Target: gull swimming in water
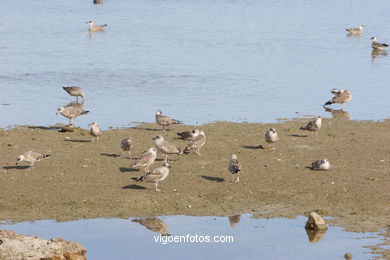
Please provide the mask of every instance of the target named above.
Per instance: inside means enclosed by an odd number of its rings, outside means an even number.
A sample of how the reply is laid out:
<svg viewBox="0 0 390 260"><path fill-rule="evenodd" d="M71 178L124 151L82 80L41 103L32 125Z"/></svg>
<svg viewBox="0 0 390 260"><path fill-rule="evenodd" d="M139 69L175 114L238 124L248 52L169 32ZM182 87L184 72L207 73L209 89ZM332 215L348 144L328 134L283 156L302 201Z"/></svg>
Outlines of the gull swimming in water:
<svg viewBox="0 0 390 260"><path fill-rule="evenodd" d="M380 43L376 41L376 37L374 35L371 39L372 42L371 45L374 50L382 51L389 46L388 44L384 43Z"/></svg>
<svg viewBox="0 0 390 260"><path fill-rule="evenodd" d="M56 114L60 113L60 114L69 119L69 126L71 123L72 119L84 114L86 114L90 111L85 111L84 109L77 107L71 106L69 107L61 107L57 109L57 113Z"/></svg>
<svg viewBox="0 0 390 260"><path fill-rule="evenodd" d="M164 163L162 167L157 168L150 172L146 173L138 178L137 177L136 181L140 181L152 183L156 183L155 184L156 191L160 191L160 189L158 189L158 183L162 181L168 177L169 173L169 168L171 168L171 167L168 163Z"/></svg>
<svg viewBox="0 0 390 260"><path fill-rule="evenodd" d="M315 120L309 121L309 123L304 127L299 128L302 130L314 131L316 136L317 136L317 133L320 129L322 125L322 118L319 116L317 116Z"/></svg>
<svg viewBox="0 0 390 260"><path fill-rule="evenodd" d="M154 163L155 160L157 156L157 151L155 147L152 147L147 150L149 151L144 152L140 157L133 162L132 167L136 168L139 167L144 167L145 172L149 172L149 166Z"/></svg>
<svg viewBox="0 0 390 260"><path fill-rule="evenodd" d="M181 124L182 122L171 118L162 114L161 110L156 110L156 123L162 126L163 127L163 131L165 131L165 127L170 125L173 124Z"/></svg>
<svg viewBox="0 0 390 260"><path fill-rule="evenodd" d="M229 163L228 169L230 173L231 173L233 177L232 182L234 183L239 182L239 175L242 168L241 164L237 158L237 155L233 154Z"/></svg>
<svg viewBox="0 0 390 260"><path fill-rule="evenodd" d="M335 103L339 103L342 104L350 102L352 98L352 96L351 91L342 89L340 90L333 88L330 92L336 95L330 100L325 103L324 106L330 105Z"/></svg>
<svg viewBox="0 0 390 260"><path fill-rule="evenodd" d="M347 28L346 31L350 33L349 34L359 35L362 34L363 30L365 26L361 24L356 28Z"/></svg>
<svg viewBox="0 0 390 260"><path fill-rule="evenodd" d="M198 134L199 136L199 130L196 129L196 130L180 132L177 133L178 137L179 135L181 139L190 141L194 139Z"/></svg>
<svg viewBox="0 0 390 260"><path fill-rule="evenodd" d="M271 128L265 133L264 137L265 135L265 140L269 145L270 148L275 149L275 147L271 147L273 146L271 145L279 140L279 138L278 134L275 128Z"/></svg>
<svg viewBox="0 0 390 260"><path fill-rule="evenodd" d="M133 146L133 142L132 139L128 138L126 138L122 140L120 144L120 148L122 149L122 155L124 158L124 152L127 151L128 151L129 157L130 159L130 152L131 154L130 150Z"/></svg>
<svg viewBox="0 0 390 260"><path fill-rule="evenodd" d="M99 32L104 31L104 30L107 25L108 24L98 25L94 25L94 23L95 22L91 21L86 22L89 24L89 31L92 32Z"/></svg>
<svg viewBox="0 0 390 260"><path fill-rule="evenodd" d="M155 140L155 143L157 150L165 154L165 158L164 161L167 162L168 154L183 154L182 150L174 145L165 140L163 136L159 135L152 139Z"/></svg>
<svg viewBox="0 0 390 260"><path fill-rule="evenodd" d="M311 169L314 170L319 170L326 171L330 169L331 167L330 163L328 159L324 159L322 160L318 160L312 163Z"/></svg>
<svg viewBox="0 0 390 260"><path fill-rule="evenodd" d="M94 138L96 138L97 143L100 135L101 137L102 132L99 126L96 122L93 122L88 125L91 126L90 133L91 137L92 135L92 140L90 141L94 142Z"/></svg>
<svg viewBox="0 0 390 260"><path fill-rule="evenodd" d="M82 88L77 86L70 86L68 87L63 87L63 89L71 96L75 96L77 99L78 102L78 96L82 97L84 103L85 98L85 94Z"/></svg>
<svg viewBox="0 0 390 260"><path fill-rule="evenodd" d="M51 155L46 155L36 152L30 151L28 151L24 153L23 154L18 156L17 159L16 165L17 165L21 162L26 161L31 163L29 169L32 169L36 161L39 161L46 158L50 156Z"/></svg>
<svg viewBox="0 0 390 260"><path fill-rule="evenodd" d="M158 218L154 217L152 218L141 218L133 219L132 221L140 224L144 226L148 229L152 231L157 232L161 234L161 236L170 236L169 232L168 231L168 225L162 220Z"/></svg>
<svg viewBox="0 0 390 260"><path fill-rule="evenodd" d="M198 135L188 144L184 151L185 154L187 154L189 153L191 149L195 149L196 153L196 154L200 155L200 148L203 147L206 142L206 138L205 134L203 130L200 130Z"/></svg>

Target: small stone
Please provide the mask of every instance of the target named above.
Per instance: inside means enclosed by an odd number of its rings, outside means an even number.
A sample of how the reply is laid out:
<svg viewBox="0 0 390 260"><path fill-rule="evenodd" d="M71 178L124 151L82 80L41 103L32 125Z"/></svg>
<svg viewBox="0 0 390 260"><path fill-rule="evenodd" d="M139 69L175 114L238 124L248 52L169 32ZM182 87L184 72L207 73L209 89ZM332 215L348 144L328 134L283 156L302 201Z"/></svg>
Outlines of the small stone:
<svg viewBox="0 0 390 260"><path fill-rule="evenodd" d="M189 208L193 207L191 205L187 205L188 209Z"/></svg>
<svg viewBox="0 0 390 260"><path fill-rule="evenodd" d="M320 215L315 212L311 212L308 219L305 227L306 229L319 230L323 230L323 231L327 230L327 227L324 220Z"/></svg>
<svg viewBox="0 0 390 260"><path fill-rule="evenodd" d="M70 138L71 137L67 136L66 135L65 140L70 140Z"/></svg>

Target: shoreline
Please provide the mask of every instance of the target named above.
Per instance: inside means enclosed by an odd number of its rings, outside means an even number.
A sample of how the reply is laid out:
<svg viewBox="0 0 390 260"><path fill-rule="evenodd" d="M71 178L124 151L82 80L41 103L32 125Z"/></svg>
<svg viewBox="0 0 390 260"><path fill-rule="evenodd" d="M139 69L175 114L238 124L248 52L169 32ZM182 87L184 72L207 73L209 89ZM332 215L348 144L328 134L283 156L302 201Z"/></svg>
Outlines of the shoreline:
<svg viewBox="0 0 390 260"><path fill-rule="evenodd" d="M140 216L183 215L203 216L207 215L224 216L245 213L254 213L260 217L294 217L318 210L325 216L336 217L330 223L344 226L351 231L380 231L387 227L387 217L390 211L386 206L390 198L386 191L389 191L390 148L386 146L390 121L350 121L325 118L318 138L312 138L311 133L298 129L307 123L308 119L291 120L272 124L217 122L195 127L206 131L207 143L201 150L201 156L192 152L188 155L170 156L172 168L169 177L159 185L163 192L155 192L153 184L134 182L131 178L141 175L143 171L130 168L131 160L122 157L119 145L122 138L132 137L135 144L131 157L135 158L154 144L152 138L161 133L168 140L182 148L189 142L176 139L176 132L195 129L194 126L177 125L168 127L172 130L163 133L157 124L143 123L138 126L104 131L98 143L92 143L87 129L77 129L71 133L62 133L50 128L32 126L8 130L0 129L0 150L3 155L0 160L2 167L0 177L3 187L0 191L0 220L18 221L51 219L58 220L72 220L86 218L113 217L119 218ZM16 156L28 150L51 154L50 158L36 163L34 169L28 170L23 166L15 167ZM243 166L240 183L230 183L231 177L226 168L232 153L236 153ZM269 150L262 135L269 127L275 127L281 136L275 150ZM313 161L328 157L333 167L330 171L316 172L305 168ZM150 169L158 168L162 163L163 154L158 153L158 160ZM257 149L262 144L266 149Z"/></svg>

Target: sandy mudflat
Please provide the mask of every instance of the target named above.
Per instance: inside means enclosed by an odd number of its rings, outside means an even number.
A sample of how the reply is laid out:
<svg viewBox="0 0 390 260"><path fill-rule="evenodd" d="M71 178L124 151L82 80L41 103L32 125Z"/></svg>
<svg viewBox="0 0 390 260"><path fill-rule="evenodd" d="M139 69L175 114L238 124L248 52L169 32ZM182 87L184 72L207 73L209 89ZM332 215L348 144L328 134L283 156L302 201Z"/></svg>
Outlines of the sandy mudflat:
<svg viewBox="0 0 390 260"><path fill-rule="evenodd" d="M323 119L323 127L318 138L312 138L310 133L298 129L308 121L298 120L275 124L234 123L220 122L201 126L207 136L207 142L200 155L193 154L171 157L171 174L161 185L162 192L155 192L153 184L137 183L130 179L143 173L143 169L135 170L130 168L131 159L122 158L119 143L125 137L133 138L135 145L132 154L133 159L154 144L152 138L158 134L164 135L166 139L184 148L187 142L176 138L176 131L190 130L195 127L178 125L170 127L171 131L162 132L156 124L142 124L136 128L105 130L98 143L91 143L88 131L76 129L74 133L62 133L57 130L34 127L26 127L10 130L0 130L0 219L17 221L46 219L69 220L83 218L144 216L181 214L196 215L227 215L252 212L260 217L289 216L303 215L318 209L321 214L336 217L334 221L354 231L377 231L387 227L390 214L390 122L362 122L331 119ZM37 163L33 171L14 164L17 156L28 149L52 155L47 159ZM243 165L240 183L231 183L231 177L227 170L227 165L232 153L236 153ZM263 133L271 126L276 128L281 136L275 150L269 150L263 139ZM313 160L328 158L333 166L332 170L327 172L314 172L306 168ZM163 154L159 153L153 168L162 165ZM258 149L261 144L267 149Z"/></svg>

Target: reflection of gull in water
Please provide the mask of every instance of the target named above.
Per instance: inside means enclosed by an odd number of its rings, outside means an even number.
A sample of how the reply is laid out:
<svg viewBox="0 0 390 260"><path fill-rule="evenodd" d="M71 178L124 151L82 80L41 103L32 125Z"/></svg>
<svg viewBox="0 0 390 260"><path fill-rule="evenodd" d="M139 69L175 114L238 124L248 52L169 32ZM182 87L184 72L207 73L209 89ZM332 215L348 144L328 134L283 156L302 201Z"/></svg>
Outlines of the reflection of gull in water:
<svg viewBox="0 0 390 260"><path fill-rule="evenodd" d="M68 87L63 87L63 88L69 95L74 96L77 98L77 102L79 96L82 97L84 103L85 96L84 92L82 88L77 86L70 86Z"/></svg>
<svg viewBox="0 0 390 260"><path fill-rule="evenodd" d="M235 227L240 220L241 216L242 215L232 215L234 216L229 216L229 220L231 227Z"/></svg>
<svg viewBox="0 0 390 260"><path fill-rule="evenodd" d="M333 118L342 119L350 120L352 118L350 113L342 109L336 110L326 107L324 107L325 111L331 113Z"/></svg>
<svg viewBox="0 0 390 260"><path fill-rule="evenodd" d="M168 225L162 220L158 218L141 218L137 219L134 219L131 221L136 222L144 226L148 229L159 233L163 236L170 236L170 234L168 232Z"/></svg>
<svg viewBox="0 0 390 260"><path fill-rule="evenodd" d="M386 50L373 49L371 53L372 58L372 62L376 60L375 59L379 56L387 56L388 54Z"/></svg>

